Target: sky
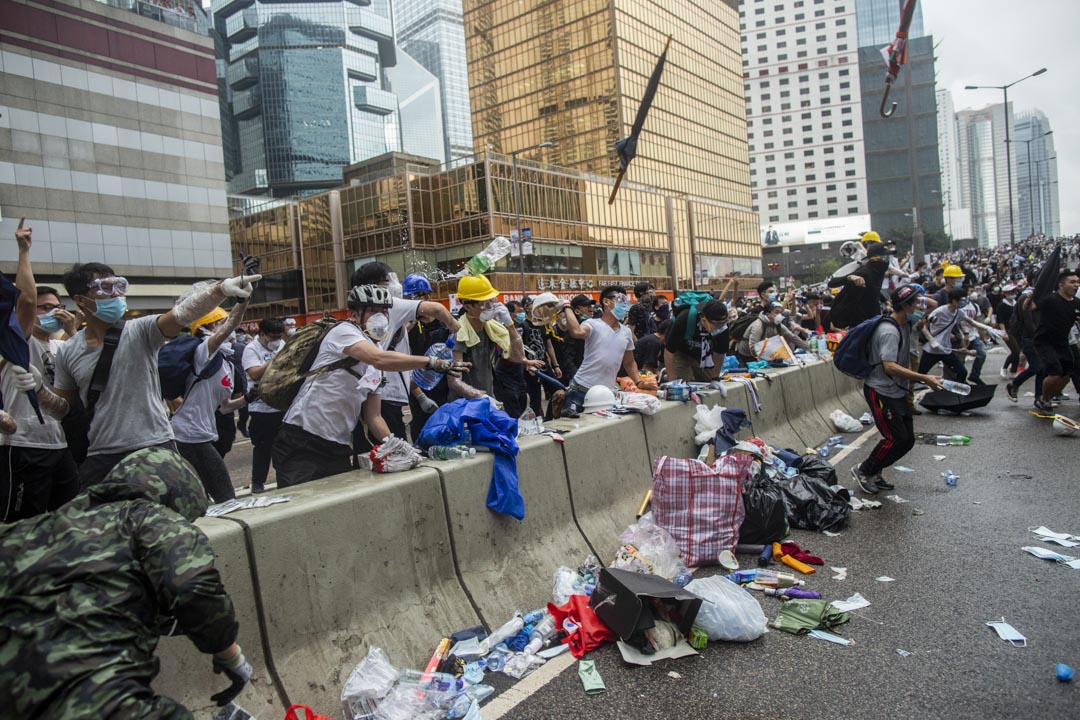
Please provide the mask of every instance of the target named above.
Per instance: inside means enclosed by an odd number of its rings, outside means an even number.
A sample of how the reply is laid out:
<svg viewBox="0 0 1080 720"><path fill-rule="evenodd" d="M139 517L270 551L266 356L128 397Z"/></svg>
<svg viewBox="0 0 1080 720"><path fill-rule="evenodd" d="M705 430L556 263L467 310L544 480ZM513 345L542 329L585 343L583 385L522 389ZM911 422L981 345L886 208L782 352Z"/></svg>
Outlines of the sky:
<svg viewBox="0 0 1080 720"><path fill-rule="evenodd" d="M1002 92L993 90L964 90L965 85L1005 85L1044 67L1049 71L1009 89L1009 98L1015 113L1037 109L1046 114L1052 130L1058 168L1062 233L1069 234L1080 232L1080 203L1071 202L1072 194L1080 190L1080 124L1074 120L1080 116L1080 93L1076 92L1075 73L1080 64L1075 52L1076 34L1080 27L1080 0L920 0L926 32L935 36L938 85L951 91L956 110L977 109L1002 100Z"/></svg>

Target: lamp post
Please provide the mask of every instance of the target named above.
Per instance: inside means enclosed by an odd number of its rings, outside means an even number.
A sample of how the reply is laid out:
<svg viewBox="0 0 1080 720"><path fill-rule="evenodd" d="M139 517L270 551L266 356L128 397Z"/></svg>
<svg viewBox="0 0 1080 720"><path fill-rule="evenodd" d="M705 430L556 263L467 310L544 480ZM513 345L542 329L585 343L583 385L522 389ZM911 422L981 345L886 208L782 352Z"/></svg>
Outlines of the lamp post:
<svg viewBox="0 0 1080 720"><path fill-rule="evenodd" d="M1024 143L1026 147L1025 154L1025 160L1028 167L1029 195L1029 209L1031 224L1031 235L1034 235L1034 202L1033 198L1034 192L1034 187L1032 184L1032 164L1030 145L1034 141L1039 140L1053 133L1052 129L1040 135L1027 140L1011 141L1012 142L1020 142Z"/></svg>
<svg viewBox="0 0 1080 720"><path fill-rule="evenodd" d="M517 157L520 153L535 150L554 147L554 142L544 142L538 145L521 149L511 152L513 172L514 205L515 221L518 239L522 303L524 303L526 294L524 240L522 235L518 177L518 164Z"/></svg>
<svg viewBox="0 0 1080 720"><path fill-rule="evenodd" d="M1008 195L1010 226L1010 244L1016 244L1013 202L1011 156L1011 149L1009 127L1008 100L1008 89L1024 80L1046 73L1048 69L1044 67L1020 79L1008 84L1000 86L981 86L971 85L965 86L965 90L988 89L1002 89L1004 101L1005 133L1005 138L1007 157Z"/></svg>

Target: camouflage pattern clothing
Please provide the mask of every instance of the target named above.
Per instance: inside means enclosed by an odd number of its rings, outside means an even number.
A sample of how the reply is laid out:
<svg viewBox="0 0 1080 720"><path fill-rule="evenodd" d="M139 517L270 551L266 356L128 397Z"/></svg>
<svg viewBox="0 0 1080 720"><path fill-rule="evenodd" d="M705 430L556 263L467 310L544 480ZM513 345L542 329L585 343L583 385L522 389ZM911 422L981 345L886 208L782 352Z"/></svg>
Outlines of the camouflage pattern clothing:
<svg viewBox="0 0 1080 720"><path fill-rule="evenodd" d="M136 451L120 462L99 485L93 486L54 513L0 526L0 705L6 716L20 718L190 718L191 714L174 700L156 696L150 686L160 667L154 655L161 629L176 625L204 654L225 651L236 639L238 628L233 605L222 584L207 537L190 522L204 514L208 501L199 479L177 453L160 447Z"/></svg>

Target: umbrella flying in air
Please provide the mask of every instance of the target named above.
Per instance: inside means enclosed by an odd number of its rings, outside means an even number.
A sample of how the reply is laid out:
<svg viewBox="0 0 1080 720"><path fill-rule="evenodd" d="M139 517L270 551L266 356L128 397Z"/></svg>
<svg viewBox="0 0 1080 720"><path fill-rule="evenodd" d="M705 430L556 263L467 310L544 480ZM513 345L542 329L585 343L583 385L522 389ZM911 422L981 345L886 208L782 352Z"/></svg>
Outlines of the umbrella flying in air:
<svg viewBox="0 0 1080 720"><path fill-rule="evenodd" d="M30 355L29 344L21 329L14 311L20 291L4 274L0 274L0 356L8 362L28 370L30 366ZM40 410L36 390L28 390L27 394L40 422L44 425L44 420ZM0 395L0 408L3 408L3 399Z"/></svg>
<svg viewBox="0 0 1080 720"><path fill-rule="evenodd" d="M885 80L886 84L881 104L879 110L881 117L886 118L891 117L898 105L894 101L888 111L885 109L893 82L898 78L902 67L907 62L907 52L908 32L918 0L906 0L901 11L900 24L893 42L881 52L885 56L888 68Z"/></svg>
<svg viewBox="0 0 1080 720"><path fill-rule="evenodd" d="M620 162L619 170L614 187L608 201L612 205L630 163L636 156L636 148L638 139L655 96L666 61L666 55L671 43L672 38L669 34L664 48L651 75L642 98L630 135L617 141L614 146Z"/></svg>
<svg viewBox="0 0 1080 720"><path fill-rule="evenodd" d="M1036 305L1057 290L1057 281L1062 268L1061 255L1061 245L1055 247L1040 269L1033 286L1032 300Z"/></svg>

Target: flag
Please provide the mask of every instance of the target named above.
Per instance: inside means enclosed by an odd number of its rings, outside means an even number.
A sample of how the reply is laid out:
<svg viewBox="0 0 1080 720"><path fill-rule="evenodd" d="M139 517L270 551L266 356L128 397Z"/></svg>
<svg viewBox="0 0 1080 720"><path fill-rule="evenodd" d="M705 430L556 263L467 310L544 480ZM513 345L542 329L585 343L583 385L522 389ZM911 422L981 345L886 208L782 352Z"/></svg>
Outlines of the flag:
<svg viewBox="0 0 1080 720"><path fill-rule="evenodd" d="M619 170L615 185L608 202L612 204L631 161L636 157L636 146L647 116L654 99L666 61L666 56L673 37L669 35L664 48L650 77L641 101L630 135L617 141L614 146L619 160Z"/></svg>
<svg viewBox="0 0 1080 720"><path fill-rule="evenodd" d="M9 280L0 273L0 356L8 362L28 370L30 365L30 352L28 342L22 331L14 311L20 290ZM28 390L27 394L40 422L45 424L40 410L36 390ZM0 408L3 408L3 398L0 396Z"/></svg>

